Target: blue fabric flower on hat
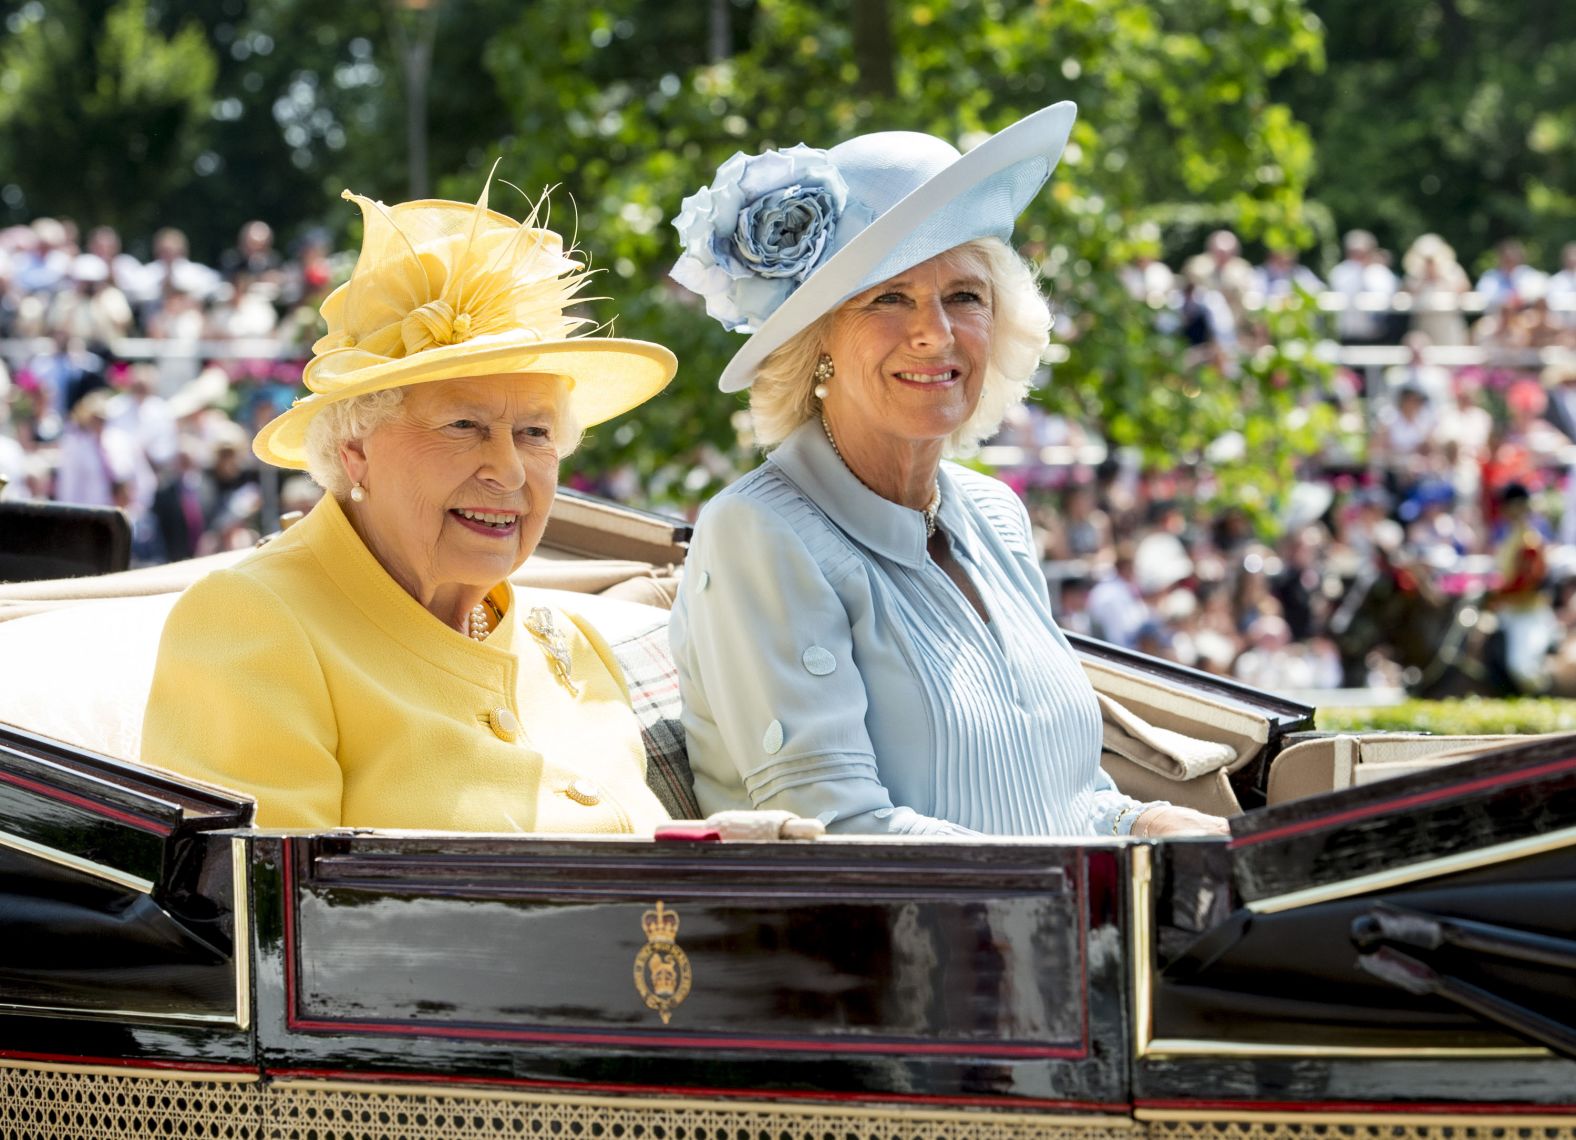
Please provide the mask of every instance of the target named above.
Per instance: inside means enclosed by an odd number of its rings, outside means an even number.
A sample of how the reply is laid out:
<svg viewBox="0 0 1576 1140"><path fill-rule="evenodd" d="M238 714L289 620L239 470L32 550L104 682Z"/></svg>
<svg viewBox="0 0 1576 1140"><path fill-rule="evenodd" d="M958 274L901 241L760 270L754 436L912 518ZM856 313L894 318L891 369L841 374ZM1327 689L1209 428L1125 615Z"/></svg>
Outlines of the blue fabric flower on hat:
<svg viewBox="0 0 1576 1140"><path fill-rule="evenodd" d="M847 186L826 151L802 145L752 156L737 153L720 167L712 185L685 199L674 224L685 248L670 276L705 299L708 314L731 330L752 334L827 257L836 227L849 203Z"/></svg>

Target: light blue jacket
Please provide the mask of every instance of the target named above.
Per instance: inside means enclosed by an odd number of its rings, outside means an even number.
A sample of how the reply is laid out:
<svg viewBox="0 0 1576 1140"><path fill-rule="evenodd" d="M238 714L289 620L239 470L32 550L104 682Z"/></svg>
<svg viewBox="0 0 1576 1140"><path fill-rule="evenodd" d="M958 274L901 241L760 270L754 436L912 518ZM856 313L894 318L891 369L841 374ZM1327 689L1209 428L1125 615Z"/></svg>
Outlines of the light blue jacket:
<svg viewBox="0 0 1576 1140"><path fill-rule="evenodd" d="M700 515L669 632L681 682L689 756L702 809L773 808L823 818L833 832L915 834L967 831L1003 835L1108 835L1129 829L1138 802L1118 792L1100 767L1101 717L1093 689L1053 617L1024 506L1006 485L953 464L942 464L939 522L992 619L984 623L951 579L928 557L922 515L870 492L845 468L814 419L793 433L760 467L715 498Z"/></svg>

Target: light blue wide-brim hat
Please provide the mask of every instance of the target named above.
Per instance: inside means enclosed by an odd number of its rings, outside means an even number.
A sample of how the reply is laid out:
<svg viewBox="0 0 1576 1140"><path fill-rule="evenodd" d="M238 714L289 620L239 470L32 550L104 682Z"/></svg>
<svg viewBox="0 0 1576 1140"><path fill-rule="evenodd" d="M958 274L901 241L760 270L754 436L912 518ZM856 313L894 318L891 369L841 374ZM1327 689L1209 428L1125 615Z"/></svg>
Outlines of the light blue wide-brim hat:
<svg viewBox="0 0 1576 1140"><path fill-rule="evenodd" d="M687 248L673 272L675 279L707 298L708 313L749 337L721 375L718 386L727 393L749 388L761 363L778 348L850 297L960 244L991 236L1009 242L1016 218L1040 192L1065 149L1076 115L1076 105L1065 100L1029 115L964 153L943 139L919 132L878 132L856 137L823 152L804 147L752 157L737 155L723 166L713 186L686 200L676 225ZM755 239L736 235L754 234L767 249L764 261L748 243Z"/></svg>

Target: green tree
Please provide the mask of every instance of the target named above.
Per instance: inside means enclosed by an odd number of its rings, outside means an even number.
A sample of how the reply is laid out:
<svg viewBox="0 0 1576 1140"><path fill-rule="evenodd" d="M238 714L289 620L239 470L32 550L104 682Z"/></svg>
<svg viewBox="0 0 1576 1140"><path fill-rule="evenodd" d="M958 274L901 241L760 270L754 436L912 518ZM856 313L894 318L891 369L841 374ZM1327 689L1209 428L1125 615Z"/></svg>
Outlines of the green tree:
<svg viewBox="0 0 1576 1140"><path fill-rule="evenodd" d="M1571 239L1576 202L1570 175L1576 168L1576 103L1571 98L1572 76L1576 76L1576 6L1554 0L1495 3L1484 0L1310 0L1309 6L1327 29L1328 67L1323 72L1291 71L1280 77L1275 91L1309 124L1320 158L1307 191L1328 206L1343 228L1366 227L1398 253L1423 232L1437 231L1453 244L1469 268L1485 268L1493 243L1510 235L1526 238L1534 259L1553 266L1561 244Z"/></svg>
<svg viewBox="0 0 1576 1140"><path fill-rule="evenodd" d="M1301 0L727 0L688 5L652 0L439 0L430 103L431 164L438 194L471 199L490 165L532 194L555 185L553 224L577 236L603 274L595 316L616 314L615 331L672 345L683 366L666 396L594 434L571 468L590 473L630 464L658 500L695 503L750 460L738 445L740 400L716 393L714 379L738 344L665 276L678 252L670 218L731 152L808 142L821 147L878 128L927 130L965 145L1058 98L1077 99L1082 115L1060 171L1020 222L1019 239L1041 265L1060 313L1066 353L1038 398L1101 424L1117 445L1137 447L1156 463L1193 459L1225 432L1245 440L1244 461L1223 471L1222 488L1269 500L1322 429L1305 404L1321 373L1304 346L1312 330L1306 311L1277 314L1270 346L1233 374L1191 364L1178 341L1155 332L1155 314L1118 287L1118 271L1146 240L1194 241L1199 226L1228 224L1252 242L1305 245L1312 233L1305 190L1314 166L1310 138L1272 84L1297 82L1321 64L1321 29ZM319 221L353 241L354 212L336 201L343 186L392 201L405 196L404 94L389 5L327 6L302 0L124 0L111 11L143 13L117 35L137 45L136 67L182 95L180 121L149 139L168 149L113 188L118 215L76 208L85 179L40 181L46 155L81 154L88 165L108 162L147 121L151 87L113 96L86 118L72 114L82 77L101 75L97 52L109 21L89 18L87 0L43 6L2 1L14 32L0 60L11 65L0 100L0 146L29 158L16 166L32 207L116 220L130 232L171 220L198 234L197 251L212 258L247 217L264 217L285 234ZM518 211L510 189L496 185L494 203ZM87 138L113 112L130 118Z"/></svg>
<svg viewBox="0 0 1576 1140"><path fill-rule="evenodd" d="M1013 4L992 0L889 0L889 27L874 30L855 1L760 0L734 23L745 46L721 64L701 57L706 36L681 24L706 18L699 5L686 17L644 0L540 0L492 38L485 62L522 129L506 149L504 168L528 187L561 181L576 203L581 240L610 271L604 291L618 299L621 332L670 342L683 362L673 393L591 440L579 462L589 468L632 461L644 476L689 498L715 489L715 481L687 470L680 485L666 469L674 456L688 463L699 448L733 448L740 402L715 393L714 378L739 341L700 316L698 305L664 280L678 249L668 221L729 153L807 141L822 146L874 129L922 129L966 143L1058 98L1076 99L1082 114L1063 165L1018 229L1064 312L1070 353L1040 398L1105 424L1117 444L1141 447L1156 463L1196 458L1211 439L1236 430L1252 445L1222 484L1267 499L1291 477L1295 459L1315 446L1322 423L1302 406L1323 371L1301 347L1311 332L1305 313L1278 316L1282 346L1248 360L1238 376L1187 366L1182 344L1154 332L1154 313L1127 298L1116 279L1146 226L1167 222L1184 202L1252 238L1297 245L1310 237L1302 193L1313 159L1308 134L1267 88L1270 76L1319 61L1320 31L1298 0L1208 0L1158 5L1130 0ZM882 41L889 41L892 95L859 66Z"/></svg>
<svg viewBox="0 0 1576 1140"><path fill-rule="evenodd" d="M198 25L215 51L217 71L206 112L212 125L191 165L191 175L163 204L163 222L180 225L191 241L193 256L213 264L234 243L241 224L257 217L270 223L286 246L297 231L319 223L327 213L326 170L349 145L347 124L368 106L374 120L383 97L376 87L382 76L371 41L379 29L374 6L349 5L333 8L291 0L188 0L163 8L159 25L168 32L184 22Z"/></svg>
<svg viewBox="0 0 1576 1140"><path fill-rule="evenodd" d="M108 6L62 0L49 6L28 5L10 14L10 35L0 51L0 138L10 182L20 188L30 212L51 211L91 224L102 222L136 231L161 221L161 202L191 176L191 161L199 149L208 123L209 97L215 73L215 58L199 27L185 24L168 36L157 30L147 0L124 0Z"/></svg>
<svg viewBox="0 0 1576 1140"><path fill-rule="evenodd" d="M345 187L391 202L408 197L405 88L406 74L397 28L401 21L434 18L434 66L428 94L429 169L435 173L481 167L512 127L495 84L476 67L493 28L519 7L500 0L436 0L421 14L394 0L376 4L327 5L310 0L187 0L162 15L166 27L178 19L198 21L217 50L219 66L211 103L215 127L197 161L197 174L169 204L171 217L182 218L198 250L211 259L233 242L240 224L255 216L271 222L286 242L304 229L324 226L343 239L356 213L337 199Z"/></svg>

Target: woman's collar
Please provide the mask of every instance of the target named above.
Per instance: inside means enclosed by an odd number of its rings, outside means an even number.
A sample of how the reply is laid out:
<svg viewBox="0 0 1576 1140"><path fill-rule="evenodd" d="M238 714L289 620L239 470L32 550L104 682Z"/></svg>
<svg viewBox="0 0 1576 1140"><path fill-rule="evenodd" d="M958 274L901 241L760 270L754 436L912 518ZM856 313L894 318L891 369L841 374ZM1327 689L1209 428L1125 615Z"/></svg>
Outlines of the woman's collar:
<svg viewBox="0 0 1576 1140"><path fill-rule="evenodd" d="M937 527L945 532L951 545L956 549L960 549L971 558L975 556L973 531L965 505L966 493L960 483L953 475L948 462L942 461L938 473L938 481L941 493L941 502L937 515Z"/></svg>
<svg viewBox="0 0 1576 1140"><path fill-rule="evenodd" d="M306 518L287 534L293 534L301 527L301 538L312 546L320 564L342 592L356 601L367 615L390 632L416 637L424 649L438 644L452 651L469 652L471 646L509 651L515 601L512 588L507 579L494 586L487 595L505 615L486 641L476 642L431 614L390 575L360 538L339 503L330 495L325 495Z"/></svg>
<svg viewBox="0 0 1576 1140"><path fill-rule="evenodd" d="M927 538L922 514L877 495L858 480L832 448L818 418L812 418L795 430L769 457L839 528L871 551L910 568L920 568L927 559ZM959 488L943 464L938 475L942 496L938 522L952 540L967 546L967 528Z"/></svg>

